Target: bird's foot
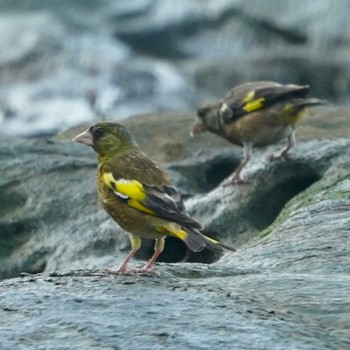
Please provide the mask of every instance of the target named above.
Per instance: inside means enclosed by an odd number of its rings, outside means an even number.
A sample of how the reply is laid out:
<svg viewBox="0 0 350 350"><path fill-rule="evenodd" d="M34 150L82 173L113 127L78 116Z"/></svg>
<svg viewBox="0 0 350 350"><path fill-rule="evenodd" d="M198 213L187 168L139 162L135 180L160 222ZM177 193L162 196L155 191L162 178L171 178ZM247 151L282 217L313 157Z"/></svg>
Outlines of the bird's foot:
<svg viewBox="0 0 350 350"><path fill-rule="evenodd" d="M229 176L225 181L224 179L223 186L225 187L237 184L245 184L249 183L249 181L245 179L241 178L241 176L239 175Z"/></svg>
<svg viewBox="0 0 350 350"><path fill-rule="evenodd" d="M153 265L147 264L140 270L143 271L154 271L154 269Z"/></svg>
<svg viewBox="0 0 350 350"><path fill-rule="evenodd" d="M144 274L159 274L159 272L152 266L145 265L143 268L139 269L135 269L117 268L119 269L108 268L103 270L103 273L110 275L110 274L115 275L132 276L136 276Z"/></svg>
<svg viewBox="0 0 350 350"><path fill-rule="evenodd" d="M278 155L271 154L268 159L269 159L269 161L281 161L289 160L291 157L289 153L289 150L284 150Z"/></svg>
<svg viewBox="0 0 350 350"><path fill-rule="evenodd" d="M151 266L150 264L146 264L144 267L139 270L139 272L144 273L152 273L159 274L159 273L154 267L151 263Z"/></svg>

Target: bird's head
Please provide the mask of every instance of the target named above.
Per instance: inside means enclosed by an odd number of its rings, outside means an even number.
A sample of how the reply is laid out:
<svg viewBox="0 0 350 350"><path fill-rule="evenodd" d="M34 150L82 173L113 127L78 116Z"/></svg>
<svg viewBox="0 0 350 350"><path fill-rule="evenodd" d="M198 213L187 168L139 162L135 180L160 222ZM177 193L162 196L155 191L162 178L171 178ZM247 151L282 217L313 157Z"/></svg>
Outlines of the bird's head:
<svg viewBox="0 0 350 350"><path fill-rule="evenodd" d="M85 131L74 138L73 141L84 144L90 146L95 150L99 157L109 157L124 151L138 146L129 131L122 125L117 123L109 122L100 122L95 124L90 127Z"/></svg>
<svg viewBox="0 0 350 350"><path fill-rule="evenodd" d="M193 136L196 134L201 133L206 131L210 131L216 133L220 130L220 121L218 117L219 109L221 105L221 102L217 102L215 103L206 105L202 107L197 110L196 119L196 123L192 126L189 133Z"/></svg>

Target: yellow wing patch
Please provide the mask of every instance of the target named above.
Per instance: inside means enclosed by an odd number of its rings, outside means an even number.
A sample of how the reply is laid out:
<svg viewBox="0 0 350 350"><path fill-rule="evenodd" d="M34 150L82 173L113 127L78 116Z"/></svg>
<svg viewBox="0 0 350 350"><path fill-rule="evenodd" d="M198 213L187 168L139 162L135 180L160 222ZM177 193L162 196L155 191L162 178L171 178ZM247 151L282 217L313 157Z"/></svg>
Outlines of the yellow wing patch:
<svg viewBox="0 0 350 350"><path fill-rule="evenodd" d="M184 240L188 237L188 233L181 229L180 226L174 223L170 223L170 222L162 226L162 229L165 229L171 236Z"/></svg>
<svg viewBox="0 0 350 350"><path fill-rule="evenodd" d="M146 199L147 196L145 192L142 184L136 180L129 180L123 179L117 180L113 177L112 173L103 173L103 179L107 186L114 191L117 195L121 196L125 196L125 200L126 199L129 206L146 213L154 215L155 213L151 210L146 207L141 202Z"/></svg>
<svg viewBox="0 0 350 350"><path fill-rule="evenodd" d="M214 244L218 244L219 242L207 236L205 236L206 240Z"/></svg>
<svg viewBox="0 0 350 350"><path fill-rule="evenodd" d="M135 180L119 180L117 181L116 182L116 190L121 193L135 200L140 201L144 200L146 197L143 186L141 183Z"/></svg>
<svg viewBox="0 0 350 350"><path fill-rule="evenodd" d="M139 202L133 199L129 199L128 201L128 205L131 207L148 214L155 215L155 212L149 209L143 205Z"/></svg>
<svg viewBox="0 0 350 350"><path fill-rule="evenodd" d="M242 100L243 104L246 104L252 101L254 97L255 93L255 92L256 91L252 90L250 91L249 91L245 98Z"/></svg>
<svg viewBox="0 0 350 350"><path fill-rule="evenodd" d="M263 107L264 105L265 98L262 97L262 98L257 99L247 103L242 109L249 113L254 111Z"/></svg>
<svg viewBox="0 0 350 350"><path fill-rule="evenodd" d="M117 180L113 177L112 173L104 173L103 176L104 181L107 185L110 188L122 194L135 200L140 201L144 200L146 197L146 195L142 184L136 180L129 180L123 179Z"/></svg>
<svg viewBox="0 0 350 350"><path fill-rule="evenodd" d="M102 176L104 183L111 189L115 191L116 190L115 185L116 180L114 178L112 174L113 173L104 173Z"/></svg>

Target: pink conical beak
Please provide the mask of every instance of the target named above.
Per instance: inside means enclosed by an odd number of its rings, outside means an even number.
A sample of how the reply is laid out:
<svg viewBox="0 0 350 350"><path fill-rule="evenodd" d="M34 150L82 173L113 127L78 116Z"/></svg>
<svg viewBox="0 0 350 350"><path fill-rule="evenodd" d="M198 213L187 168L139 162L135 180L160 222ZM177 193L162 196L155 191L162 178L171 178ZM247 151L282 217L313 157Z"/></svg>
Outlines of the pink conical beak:
<svg viewBox="0 0 350 350"><path fill-rule="evenodd" d="M76 136L73 140L73 141L84 144L89 146L93 146L93 141L92 136L89 130L87 130L82 133Z"/></svg>

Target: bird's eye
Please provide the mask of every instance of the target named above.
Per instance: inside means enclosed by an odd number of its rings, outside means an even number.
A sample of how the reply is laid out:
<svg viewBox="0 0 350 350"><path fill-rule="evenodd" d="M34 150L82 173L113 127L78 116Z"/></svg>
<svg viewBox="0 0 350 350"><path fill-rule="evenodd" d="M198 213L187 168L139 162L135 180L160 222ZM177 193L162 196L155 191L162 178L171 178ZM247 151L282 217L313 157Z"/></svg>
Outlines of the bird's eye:
<svg viewBox="0 0 350 350"><path fill-rule="evenodd" d="M223 102L219 110L219 115L222 120L224 123L228 123L232 118L234 114L233 110L225 103Z"/></svg>
<svg viewBox="0 0 350 350"><path fill-rule="evenodd" d="M100 127L98 127L93 130L93 135L95 139L97 139L104 135L105 133L104 129Z"/></svg>
<svg viewBox="0 0 350 350"><path fill-rule="evenodd" d="M205 116L206 112L207 111L203 108L199 108L197 111L197 113L196 117L200 119L201 119Z"/></svg>

